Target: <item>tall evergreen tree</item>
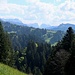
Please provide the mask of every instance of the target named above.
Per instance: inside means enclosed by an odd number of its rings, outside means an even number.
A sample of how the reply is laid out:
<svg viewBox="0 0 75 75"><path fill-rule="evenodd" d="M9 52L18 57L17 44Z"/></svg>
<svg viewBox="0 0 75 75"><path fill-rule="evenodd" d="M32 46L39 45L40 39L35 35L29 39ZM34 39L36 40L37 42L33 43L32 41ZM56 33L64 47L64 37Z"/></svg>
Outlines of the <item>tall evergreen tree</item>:
<svg viewBox="0 0 75 75"><path fill-rule="evenodd" d="M74 69L73 65L75 62L75 61L72 60L75 58L71 57L70 59L69 58L71 53L74 53L75 47L75 43L72 43L72 42L74 38L74 33L72 27L69 27L64 37L61 42L60 42L53 48L52 53L46 64L45 68L44 75L65 75L65 71L67 71L66 72L67 75L71 75L72 72L75 72L75 71L72 70L75 70L75 67ZM74 46L73 47L73 48L70 47ZM69 60L71 61L68 61L68 58ZM66 64L66 69L65 67ZM69 67L70 64L70 69ZM71 74L70 72L71 69ZM67 65L66 63L67 61ZM64 68L65 70L64 72Z"/></svg>
<svg viewBox="0 0 75 75"><path fill-rule="evenodd" d="M68 75L75 75L75 38L72 42L71 49L71 54L65 66L65 74Z"/></svg>
<svg viewBox="0 0 75 75"><path fill-rule="evenodd" d="M62 45L64 49L69 51L71 47L72 41L74 37L74 32L72 28L73 27L69 27L62 41Z"/></svg>
<svg viewBox="0 0 75 75"><path fill-rule="evenodd" d="M10 60L11 52L10 53L11 49L10 44L8 38L5 33L2 26L1 21L0 23L0 62L2 62L6 64L9 64Z"/></svg>

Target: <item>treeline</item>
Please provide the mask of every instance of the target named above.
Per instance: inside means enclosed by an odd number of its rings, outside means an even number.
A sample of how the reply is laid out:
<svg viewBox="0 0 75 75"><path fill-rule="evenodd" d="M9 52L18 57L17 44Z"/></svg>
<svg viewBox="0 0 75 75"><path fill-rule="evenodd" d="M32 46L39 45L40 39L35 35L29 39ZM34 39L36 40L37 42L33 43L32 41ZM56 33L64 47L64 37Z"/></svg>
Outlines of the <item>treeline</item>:
<svg viewBox="0 0 75 75"><path fill-rule="evenodd" d="M69 27L65 35L61 41L59 42L58 43L54 48L53 46L53 49L49 58L46 64L44 74L42 75L75 75L75 35L72 28L70 27Z"/></svg>
<svg viewBox="0 0 75 75"><path fill-rule="evenodd" d="M46 43L43 43L35 42L31 40L30 40L25 48L21 50L13 50L10 40L7 33L4 32L1 22L0 23L0 62L6 64L15 68L23 72L30 74L32 73L34 75L39 75L37 74L42 75L43 72L44 74L44 65L45 65L47 60L50 55L51 51L51 45Z"/></svg>
<svg viewBox="0 0 75 75"><path fill-rule="evenodd" d="M12 24L8 22L2 22L3 27L5 32L8 32L10 38L12 43L12 45L14 49L15 50L19 50L24 49L27 45L29 41L29 40L33 40L35 42L43 43L47 42L48 43L53 44L57 42L62 39L62 38L64 34L65 33L61 31L57 31L42 29L36 28L24 26Z"/></svg>
<svg viewBox="0 0 75 75"><path fill-rule="evenodd" d="M0 23L0 62L4 63L11 66L12 65L14 65L10 62L13 62L13 51L10 40L7 33L4 32L1 22Z"/></svg>
<svg viewBox="0 0 75 75"><path fill-rule="evenodd" d="M0 23L0 62L3 63L4 63L17 69L26 73L36 75L73 75L73 72L75 75L75 63L74 65L75 61L75 35L72 28L70 26L68 29L65 35L62 40L58 42L56 46L52 46L51 48L51 44L45 43L46 42L41 43L43 42L39 43L41 42L36 42L31 39L23 49L17 50L17 47L15 51L12 47L12 43L10 41L8 34L4 32L1 22ZM16 37L18 38L17 35ZM23 40L22 42L24 42ZM23 46L23 43L22 44Z"/></svg>
<svg viewBox="0 0 75 75"><path fill-rule="evenodd" d="M28 73L28 74L33 73L33 75L42 75L43 72L44 74L44 65L45 65L47 60L50 55L51 51L51 45L46 43L36 43L32 41L30 41L25 49L20 51L16 51L15 54L16 55L15 59L16 57L15 61L15 65L17 68L18 69L21 71Z"/></svg>

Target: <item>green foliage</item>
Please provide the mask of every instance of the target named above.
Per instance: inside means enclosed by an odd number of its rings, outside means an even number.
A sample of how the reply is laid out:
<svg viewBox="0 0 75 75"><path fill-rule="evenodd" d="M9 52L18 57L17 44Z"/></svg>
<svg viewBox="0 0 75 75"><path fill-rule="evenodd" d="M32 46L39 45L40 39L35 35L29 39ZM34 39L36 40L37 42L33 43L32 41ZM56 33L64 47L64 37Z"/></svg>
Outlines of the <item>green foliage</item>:
<svg viewBox="0 0 75 75"><path fill-rule="evenodd" d="M39 47L36 47L36 43L32 41L30 41L27 46L26 56L27 58L27 65L30 67L33 74L36 75L34 71L32 71L36 69L34 68L37 67L40 71L41 73L39 74L43 73L43 68L46 63L46 61L48 58L50 54L51 49L51 45L46 43L45 44L41 43L42 44L38 43L37 42L38 46ZM38 74L38 73L37 72L37 74Z"/></svg>
<svg viewBox="0 0 75 75"><path fill-rule="evenodd" d="M67 62L66 61L65 70L65 74L68 75L74 75L75 73L75 37L73 41L72 42L71 47L70 51L71 49L71 54Z"/></svg>
<svg viewBox="0 0 75 75"><path fill-rule="evenodd" d="M19 50L24 49L27 45L27 43L31 40L33 40L35 42L44 43L45 42L53 44L56 42L59 42L57 41L61 40L62 36L63 38L64 32L59 31L55 31L43 29L35 28L24 26L20 26L11 24L7 22L2 22L3 26L5 31L9 33L10 39L11 39L14 50Z"/></svg>
<svg viewBox="0 0 75 75"><path fill-rule="evenodd" d="M53 36L50 40L51 44L53 44L61 40L64 35L62 31L57 31L56 34L55 32Z"/></svg>
<svg viewBox="0 0 75 75"><path fill-rule="evenodd" d="M9 63L11 60L11 52L13 54L11 46L11 44L7 35L6 33L5 35L2 25L0 21L0 62L2 62L8 64L9 64Z"/></svg>
<svg viewBox="0 0 75 75"><path fill-rule="evenodd" d="M72 27L69 27L62 41L62 44L64 49L69 51L71 47L72 41L74 38L74 33Z"/></svg>
<svg viewBox="0 0 75 75"><path fill-rule="evenodd" d="M49 59L48 60L45 67L44 75L74 75L75 73L75 63L74 65L75 61L75 39L74 41L75 37L74 38L75 35L72 28L70 27L69 27L65 35L62 40L63 41L59 41L56 46L52 47L52 52Z"/></svg>
<svg viewBox="0 0 75 75"><path fill-rule="evenodd" d="M23 72L27 72L28 74L32 74L33 72L33 75L42 75L43 72L44 74L45 75L70 75L75 72L74 69L75 71L75 64L74 66L75 60L75 39L74 35L75 35L72 28L70 26L68 29L65 35L62 40L62 36L65 34L61 31L52 31L44 29L35 28L22 26L12 25L8 23L4 23L3 27L4 25L5 31L8 32L12 42L14 50L15 50L13 55L13 51L11 45L11 43L8 37L8 34L4 33L2 26L1 24L0 29L1 27L0 32L0 59L1 57L0 61L4 62L5 63L10 64L11 67L12 65L12 64L19 70ZM45 42L51 43L50 42L53 44L56 42L58 42L54 47L53 45L51 49L51 45L46 43ZM44 71L44 67L46 63L45 72ZM13 57L14 55L14 59ZM50 59L49 57L50 55Z"/></svg>
<svg viewBox="0 0 75 75"><path fill-rule="evenodd" d="M19 70L29 74L33 73L35 75L37 74L38 75L39 72L39 75L43 75L42 74L44 71L44 67L46 63L46 61L48 58L50 54L51 50L51 45L46 43L38 43L33 41L29 41L29 43L28 43L26 48L22 50L18 51L15 51L15 67Z"/></svg>
<svg viewBox="0 0 75 75"><path fill-rule="evenodd" d="M5 34L3 30L3 28L1 22L0 23L0 62L5 62L7 53L6 51L7 47L6 44L7 46L6 41Z"/></svg>
<svg viewBox="0 0 75 75"><path fill-rule="evenodd" d="M75 56L75 36L71 44L71 55L74 56Z"/></svg>
<svg viewBox="0 0 75 75"><path fill-rule="evenodd" d="M8 66L0 63L0 75L28 75L26 74L21 72Z"/></svg>
<svg viewBox="0 0 75 75"><path fill-rule="evenodd" d="M42 74L39 68L37 67L35 67L34 70L34 75L42 75Z"/></svg>

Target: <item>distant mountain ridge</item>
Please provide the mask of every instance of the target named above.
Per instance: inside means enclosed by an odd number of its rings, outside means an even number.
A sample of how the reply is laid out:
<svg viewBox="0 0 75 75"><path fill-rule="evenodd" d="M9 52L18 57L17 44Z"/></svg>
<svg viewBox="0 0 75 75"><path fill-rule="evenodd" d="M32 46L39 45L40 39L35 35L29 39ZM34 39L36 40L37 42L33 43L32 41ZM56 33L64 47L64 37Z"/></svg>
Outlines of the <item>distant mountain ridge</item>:
<svg viewBox="0 0 75 75"><path fill-rule="evenodd" d="M56 26L51 26L48 24L43 24L39 25L38 23L33 23L27 24L21 23L23 22L16 18L14 19L5 19L1 18L0 20L3 20L5 22L9 22L9 23L18 25L31 27L43 29L51 29L55 27Z"/></svg>
<svg viewBox="0 0 75 75"><path fill-rule="evenodd" d="M75 30L75 25L73 24L68 23L64 24L63 23L58 26L54 28L52 28L52 30L56 30L57 31L58 30L65 31L70 27L74 28L72 29Z"/></svg>
<svg viewBox="0 0 75 75"><path fill-rule="evenodd" d="M70 27L72 27L75 31L75 24L66 23L66 24L63 23L58 26L52 26L48 24L43 24L39 25L38 23L34 23L26 24L22 23L22 21L19 21L21 20L14 18L16 19L0 19L1 20L6 21L4 22L9 22L9 23L18 25L31 27L43 29L47 29L56 31L61 30L61 31L65 31Z"/></svg>
<svg viewBox="0 0 75 75"><path fill-rule="evenodd" d="M1 19L5 22L9 22L9 23L18 25L27 26L26 24L22 23L22 21L19 21L21 20L14 18L16 19Z"/></svg>
<svg viewBox="0 0 75 75"><path fill-rule="evenodd" d="M33 40L34 42L38 42L42 43L46 42L49 43L54 44L60 40L61 40L64 34L64 32L60 31L56 31L44 29L36 28L26 26L11 24L12 23L2 21L2 24L5 31L8 32L9 35L13 46L14 50L17 50L25 48L25 47L27 44L29 40Z"/></svg>
<svg viewBox="0 0 75 75"><path fill-rule="evenodd" d="M47 28L51 26L47 24L41 24L40 27L41 28L47 29Z"/></svg>
<svg viewBox="0 0 75 75"><path fill-rule="evenodd" d="M39 27L38 23L30 23L32 24L27 24L28 28L29 27L39 28Z"/></svg>

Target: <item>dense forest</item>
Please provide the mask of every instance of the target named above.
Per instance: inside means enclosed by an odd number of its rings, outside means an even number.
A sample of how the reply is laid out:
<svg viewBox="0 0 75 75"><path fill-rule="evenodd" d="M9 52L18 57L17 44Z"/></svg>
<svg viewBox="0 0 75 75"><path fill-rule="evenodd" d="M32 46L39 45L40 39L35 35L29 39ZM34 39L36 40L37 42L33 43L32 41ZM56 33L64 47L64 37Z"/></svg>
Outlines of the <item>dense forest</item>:
<svg viewBox="0 0 75 75"><path fill-rule="evenodd" d="M67 30L65 35L61 41L59 42L58 43L53 49L53 50L47 62L46 63L44 74L45 75L74 75L75 73L75 63L74 65L75 61L75 35L73 30L72 27L69 27L68 30Z"/></svg>
<svg viewBox="0 0 75 75"><path fill-rule="evenodd" d="M64 36L64 32L60 31L52 31L44 29L38 29L37 27L37 29L29 27L26 27L14 25L10 25L9 23L5 23L5 24L0 22L0 62L8 65L17 69L21 71L32 75L32 74L35 75L73 75L73 72L75 75L74 71L75 73L75 64L74 66L75 60L75 35L73 30L72 27L69 27L68 30L67 30L65 35ZM49 43L52 41L53 43L55 42L59 42L54 46L53 46ZM47 39L51 40L48 42L47 43L46 39L49 40Z"/></svg>
<svg viewBox="0 0 75 75"><path fill-rule="evenodd" d="M28 45L26 44L30 41L28 40L33 40L34 42L45 43L46 42L50 44L54 44L60 40L61 40L64 35L64 32L62 31L57 31L42 29L36 28L24 26L12 24L11 23L2 21L2 24L5 32L8 32L10 39L11 39L14 50L19 50L23 49Z"/></svg>

